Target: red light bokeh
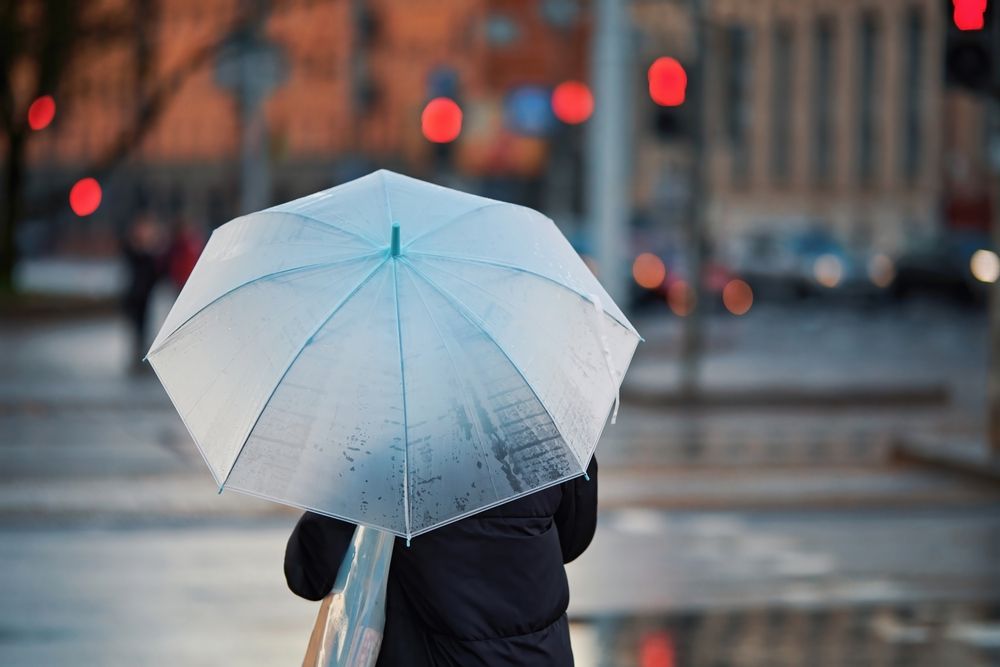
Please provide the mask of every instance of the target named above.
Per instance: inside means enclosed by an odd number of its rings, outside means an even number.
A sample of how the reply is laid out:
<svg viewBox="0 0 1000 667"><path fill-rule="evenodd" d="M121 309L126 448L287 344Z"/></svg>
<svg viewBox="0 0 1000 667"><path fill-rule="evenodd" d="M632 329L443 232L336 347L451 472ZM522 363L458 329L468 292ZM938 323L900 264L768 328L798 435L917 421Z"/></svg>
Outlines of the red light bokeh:
<svg viewBox="0 0 1000 667"><path fill-rule="evenodd" d="M984 26L984 16L987 6L987 0L953 0L954 11L953 16L954 23L959 30L966 31L982 30Z"/></svg>
<svg viewBox="0 0 1000 667"><path fill-rule="evenodd" d="M676 667L676 652L672 636L666 632L657 632L646 636L641 642L639 663L641 667Z"/></svg>
<svg viewBox="0 0 1000 667"><path fill-rule="evenodd" d="M666 277L666 269L662 259L651 253L642 253L634 260L632 270L635 281L641 286L647 289L655 289L661 286Z"/></svg>
<svg viewBox="0 0 1000 667"><path fill-rule="evenodd" d="M648 80L649 94L657 105L670 107L679 106L684 103L686 95L687 75L683 67L676 59L669 57L659 57L650 67L648 71Z"/></svg>
<svg viewBox="0 0 1000 667"><path fill-rule="evenodd" d="M444 97L440 97L431 100L425 107L421 116L421 122L422 132L426 139L435 143L447 143L453 141L459 136L462 126L462 110L455 101Z"/></svg>
<svg viewBox="0 0 1000 667"><path fill-rule="evenodd" d="M53 97L49 95L44 95L34 100L28 109L27 116L29 127L33 130L41 130L49 126L54 118L56 107Z"/></svg>
<svg viewBox="0 0 1000 667"><path fill-rule="evenodd" d="M751 287L744 281L739 279L735 279L728 282L723 290L722 295L724 305L728 311L735 315L740 316L746 314L751 309L753 302L753 293Z"/></svg>
<svg viewBox="0 0 1000 667"><path fill-rule="evenodd" d="M552 110L556 117L562 122L573 125L582 123L589 119L593 112L594 106L594 101L592 93L587 85L578 81L567 81L558 85L553 91L551 101Z"/></svg>
<svg viewBox="0 0 1000 667"><path fill-rule="evenodd" d="M100 186L96 179L88 177L80 180L73 186L70 192L69 199L71 208L76 215L83 217L90 215L98 209L102 200L102 191Z"/></svg>

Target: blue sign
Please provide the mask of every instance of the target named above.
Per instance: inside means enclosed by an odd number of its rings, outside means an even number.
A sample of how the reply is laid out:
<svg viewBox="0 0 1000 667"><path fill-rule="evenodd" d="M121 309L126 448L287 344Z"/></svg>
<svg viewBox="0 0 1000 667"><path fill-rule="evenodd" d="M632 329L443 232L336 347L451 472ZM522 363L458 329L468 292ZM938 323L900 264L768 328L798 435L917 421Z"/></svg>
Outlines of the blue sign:
<svg viewBox="0 0 1000 667"><path fill-rule="evenodd" d="M545 136L555 127L555 119L550 106L550 91L546 88L539 86L523 86L514 89L507 95L504 101L504 114L505 124L508 129L519 134L531 136Z"/></svg>

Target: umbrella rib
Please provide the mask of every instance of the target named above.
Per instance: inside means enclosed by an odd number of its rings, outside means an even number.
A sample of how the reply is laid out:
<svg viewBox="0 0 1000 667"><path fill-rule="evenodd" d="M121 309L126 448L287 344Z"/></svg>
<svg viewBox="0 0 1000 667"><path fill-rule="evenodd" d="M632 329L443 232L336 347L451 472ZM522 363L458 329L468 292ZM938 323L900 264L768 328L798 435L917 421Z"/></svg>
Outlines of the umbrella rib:
<svg viewBox="0 0 1000 667"><path fill-rule="evenodd" d="M360 231L345 228L298 211L283 209L268 209L267 212L278 213L290 215L297 217L301 219L311 221L365 241L374 247L380 247L381 244Z"/></svg>
<svg viewBox="0 0 1000 667"><path fill-rule="evenodd" d="M239 284L217 296L199 308L170 332L156 348L149 351L146 357L161 349L170 339L177 332L205 310L227 296L243 288L271 277L282 276L312 269L330 267L364 259L368 259L383 254L382 250L340 260L320 262L275 271L258 276Z"/></svg>
<svg viewBox="0 0 1000 667"><path fill-rule="evenodd" d="M476 441L486 465L495 498L499 500L500 496L496 486L493 469L490 463L490 458L486 451L484 444L486 439L472 409L468 402L467 395L463 391L461 394L463 405L470 421L475 427L478 437ZM436 319L433 315L420 288L416 287L416 292L432 324L443 344L451 365L454 377L461 384L461 379L454 356L445 336ZM406 262L407 266L413 266Z"/></svg>
<svg viewBox="0 0 1000 667"><path fill-rule="evenodd" d="M393 287L397 335L397 345L399 361L402 401L403 419L403 490L404 520L406 536L408 546L411 537L409 487L409 474L408 451L409 447L405 373L404 366L402 345L401 322L399 305L398 288L397 261L393 261L392 265L393 271Z"/></svg>
<svg viewBox="0 0 1000 667"><path fill-rule="evenodd" d="M592 304L590 297L581 291L545 274L512 264L484 258L472 257L465 257L440 253L415 250L409 254L464 263L488 265L528 274L545 280L575 294ZM603 312L615 322L627 330L638 335L634 328L621 321L613 314L602 308Z"/></svg>
<svg viewBox="0 0 1000 667"><path fill-rule="evenodd" d="M233 462L220 486L220 493L224 488L261 417L267 408L287 374L295 364L305 349L312 341L319 331L323 329L340 309L385 265L389 258L388 255L362 278L360 282L355 286L342 298L338 302L313 330L298 349L278 379L261 408L255 420L248 430Z"/></svg>
<svg viewBox="0 0 1000 667"><path fill-rule="evenodd" d="M405 258L399 258L406 262L413 271L443 297L450 302L460 314L482 332L504 356L521 378L549 419L558 432L562 432L553 416L519 367L492 333L467 305L449 291L439 285ZM576 460L581 469L586 469L573 447L563 438L567 448Z"/></svg>
<svg viewBox="0 0 1000 667"><path fill-rule="evenodd" d="M504 202L492 201L482 205L466 211L455 216L437 226L423 232L412 238L409 242L405 244L404 249L408 248L421 239L427 236L442 230L446 227L484 209L496 206L505 205L511 205Z"/></svg>

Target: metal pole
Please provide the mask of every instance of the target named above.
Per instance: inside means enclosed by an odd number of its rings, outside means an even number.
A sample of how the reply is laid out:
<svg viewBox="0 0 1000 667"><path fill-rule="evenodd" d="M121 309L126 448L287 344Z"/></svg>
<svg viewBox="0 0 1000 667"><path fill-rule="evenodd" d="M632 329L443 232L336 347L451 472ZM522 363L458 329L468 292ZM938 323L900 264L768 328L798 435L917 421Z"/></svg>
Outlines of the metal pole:
<svg viewBox="0 0 1000 667"><path fill-rule="evenodd" d="M268 148L268 133L263 101L266 93L265 82L259 81L260 43L256 36L256 25L254 31L244 39L240 62L239 98L241 127L241 173L240 214L246 214L270 206L271 195L270 188L271 184Z"/></svg>
<svg viewBox="0 0 1000 667"><path fill-rule="evenodd" d="M1000 279L989 286L989 302L990 306L989 321L989 357L987 403L987 442L990 454L996 458L1000 458ZM994 250L1000 252L1000 92L995 92L988 100L991 121L990 163L992 168L991 179L993 190L991 199L993 216L991 228L992 245Z"/></svg>
<svg viewBox="0 0 1000 667"><path fill-rule="evenodd" d="M708 67L707 62L708 51L706 29L707 17L703 16L703 9L701 0L690 0L691 24L696 56L691 68L688 101L687 118L691 132L691 159L688 210L683 222L690 286L694 296L694 307L683 321L681 347L680 392L688 397L698 392L703 345L705 316L708 308L707 294L703 284L703 271L706 248L706 213L705 124Z"/></svg>
<svg viewBox="0 0 1000 667"><path fill-rule="evenodd" d="M627 35L628 26L625 14L626 3L621 0L595 0L595 32L591 49L591 72L595 101L595 110L588 129L588 215L595 246L593 250L599 269L601 282L614 299L622 301L628 296L624 261L628 248L628 192L629 172L627 158L629 146L631 121L627 113L628 95L629 59Z"/></svg>

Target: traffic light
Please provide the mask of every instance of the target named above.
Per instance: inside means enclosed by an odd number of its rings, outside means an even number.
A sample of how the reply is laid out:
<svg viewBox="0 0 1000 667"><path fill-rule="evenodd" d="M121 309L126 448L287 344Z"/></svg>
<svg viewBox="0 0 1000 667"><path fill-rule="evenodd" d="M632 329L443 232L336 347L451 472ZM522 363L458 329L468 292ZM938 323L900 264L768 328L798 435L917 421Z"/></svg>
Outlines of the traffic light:
<svg viewBox="0 0 1000 667"><path fill-rule="evenodd" d="M659 57L647 69L648 93L655 105L652 111L652 127L654 135L662 141L676 140L684 134L686 99L688 82L687 73L683 65L673 57Z"/></svg>
<svg viewBox="0 0 1000 667"><path fill-rule="evenodd" d="M945 72L946 84L967 89L974 92L987 93L1000 91L1000 20L997 7L999 0L945 0L946 17Z"/></svg>
<svg viewBox="0 0 1000 667"><path fill-rule="evenodd" d="M660 140L666 142L676 140L680 138L685 134L684 109L677 107L670 107L656 106L652 112L652 127L654 135Z"/></svg>

